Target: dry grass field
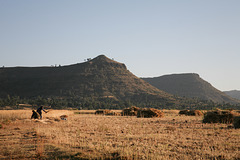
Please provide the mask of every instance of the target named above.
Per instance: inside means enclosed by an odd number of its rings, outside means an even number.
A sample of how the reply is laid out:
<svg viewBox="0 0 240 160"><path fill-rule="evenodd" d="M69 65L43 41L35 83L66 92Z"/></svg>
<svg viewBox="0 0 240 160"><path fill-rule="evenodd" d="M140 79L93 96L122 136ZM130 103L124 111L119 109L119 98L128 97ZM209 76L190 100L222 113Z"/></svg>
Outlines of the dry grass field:
<svg viewBox="0 0 240 160"><path fill-rule="evenodd" d="M126 116L107 116L91 114L95 111L81 111L89 114L79 114L79 111L53 110L46 114L43 112L43 120L30 120L32 110L16 110L12 111L0 110L0 159L70 159L83 159L126 160L141 159L158 160L177 159L181 160L192 159L231 160L240 160L240 130L231 128L231 124L202 124L203 117L199 116L179 116L177 110L168 111L164 110L165 116L162 118L141 118ZM68 120L60 120L60 115L68 115Z"/></svg>

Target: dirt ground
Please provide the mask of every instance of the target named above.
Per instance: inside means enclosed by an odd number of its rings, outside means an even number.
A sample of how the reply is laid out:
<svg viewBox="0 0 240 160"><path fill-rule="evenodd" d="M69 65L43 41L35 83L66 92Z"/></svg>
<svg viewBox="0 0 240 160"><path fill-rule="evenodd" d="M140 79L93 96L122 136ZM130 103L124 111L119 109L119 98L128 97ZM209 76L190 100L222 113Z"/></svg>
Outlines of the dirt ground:
<svg viewBox="0 0 240 160"><path fill-rule="evenodd" d="M203 117L199 116L179 116L177 111L169 111L165 110L165 117L161 118L144 118L116 116L108 116L89 114L74 114L74 111L57 110L59 111L54 110L43 116L43 120L31 120L31 111L0 111L0 159L94 159L130 159L128 160L137 159L175 159L184 160L188 159L235 160L240 160L240 130L232 128L232 124L202 124ZM61 120L59 117L64 114L68 116L67 120Z"/></svg>

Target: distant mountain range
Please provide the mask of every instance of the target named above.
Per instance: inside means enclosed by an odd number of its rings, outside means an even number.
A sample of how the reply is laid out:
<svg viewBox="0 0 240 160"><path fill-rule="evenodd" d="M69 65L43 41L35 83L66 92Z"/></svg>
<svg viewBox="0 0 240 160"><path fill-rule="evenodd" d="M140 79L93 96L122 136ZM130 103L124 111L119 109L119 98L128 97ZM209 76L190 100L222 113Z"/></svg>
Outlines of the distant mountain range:
<svg viewBox="0 0 240 160"><path fill-rule="evenodd" d="M115 104L120 107L129 102L139 105L150 107L154 105L155 107L176 106L184 107L185 106L208 106L208 104L183 97L196 97L205 100L211 100L220 103L224 102L231 103L240 103L239 101L230 97L224 93L216 89L212 85L200 78L198 74L175 74L152 78L139 78L130 72L123 63L120 63L108 58L103 55L101 55L93 59L89 59L85 62L71 65L54 67L10 67L0 68L0 98L5 98L9 96L19 96L20 98L35 99L38 97L46 99L65 100L65 104L71 102L70 106L74 106L75 101L79 105L84 106L84 102L97 102L93 105L100 105L110 98L111 104Z"/></svg>
<svg viewBox="0 0 240 160"><path fill-rule="evenodd" d="M86 62L72 65L55 67L23 67L1 68L0 71L0 97L6 97L7 95L31 98L39 96L46 97L61 97L59 98L74 97L109 98L119 101L132 101L137 102L156 101L163 104L168 104L177 103L177 100L170 94L160 90L154 87L148 83L132 74L123 63L120 63L110 59L103 55L99 56Z"/></svg>
<svg viewBox="0 0 240 160"><path fill-rule="evenodd" d="M185 74L178 74L166 75L158 77L150 78L141 78L144 80L159 89L171 94L184 97L195 97L199 98L203 100L210 100L214 102L221 103L225 102L226 103L231 103L235 104L240 102L240 101L233 98L229 96L215 88L209 83L201 78L198 74L192 73L187 73Z"/></svg>
<svg viewBox="0 0 240 160"><path fill-rule="evenodd" d="M232 90L230 91L224 91L224 93L233 98L240 100L240 91L238 90Z"/></svg>

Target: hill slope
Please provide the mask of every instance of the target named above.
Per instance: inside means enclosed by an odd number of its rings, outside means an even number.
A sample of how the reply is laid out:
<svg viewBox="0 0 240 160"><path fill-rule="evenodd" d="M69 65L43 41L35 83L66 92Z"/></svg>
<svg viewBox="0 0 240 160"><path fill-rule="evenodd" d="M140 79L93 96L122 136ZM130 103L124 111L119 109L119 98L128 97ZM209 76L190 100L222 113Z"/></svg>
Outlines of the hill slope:
<svg viewBox="0 0 240 160"><path fill-rule="evenodd" d="M176 101L173 96L154 87L134 75L129 71L127 69L125 65L112 60L103 55L99 56L86 62L62 67L24 67L2 68L0 70L0 97L4 97L7 95L14 95L22 97L34 97L38 96L49 97L53 96L62 97L90 97L97 98L110 97L116 100L121 100L128 101L126 100L137 101L154 100L165 103Z"/></svg>
<svg viewBox="0 0 240 160"><path fill-rule="evenodd" d="M224 93L233 98L240 100L240 91L238 90L233 90L231 91L224 91Z"/></svg>
<svg viewBox="0 0 240 160"><path fill-rule="evenodd" d="M211 100L214 102L222 103L223 101L229 103L238 103L240 102L228 96L224 93L220 91L215 88L209 83L204 80L197 74L192 73L186 74L178 74L166 75L158 77L152 78L141 78L144 80L159 89L171 94L187 97L196 97L205 100Z"/></svg>

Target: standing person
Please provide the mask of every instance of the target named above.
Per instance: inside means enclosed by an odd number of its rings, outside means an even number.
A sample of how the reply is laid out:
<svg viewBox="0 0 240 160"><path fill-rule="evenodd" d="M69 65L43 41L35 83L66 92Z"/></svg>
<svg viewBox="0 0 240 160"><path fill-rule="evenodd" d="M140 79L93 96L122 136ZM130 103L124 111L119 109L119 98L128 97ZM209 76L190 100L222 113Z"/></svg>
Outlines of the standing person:
<svg viewBox="0 0 240 160"><path fill-rule="evenodd" d="M46 113L48 112L44 110L46 109L43 108L43 106L40 106L37 110L38 114L39 112L40 118L41 120L42 118L42 110Z"/></svg>

